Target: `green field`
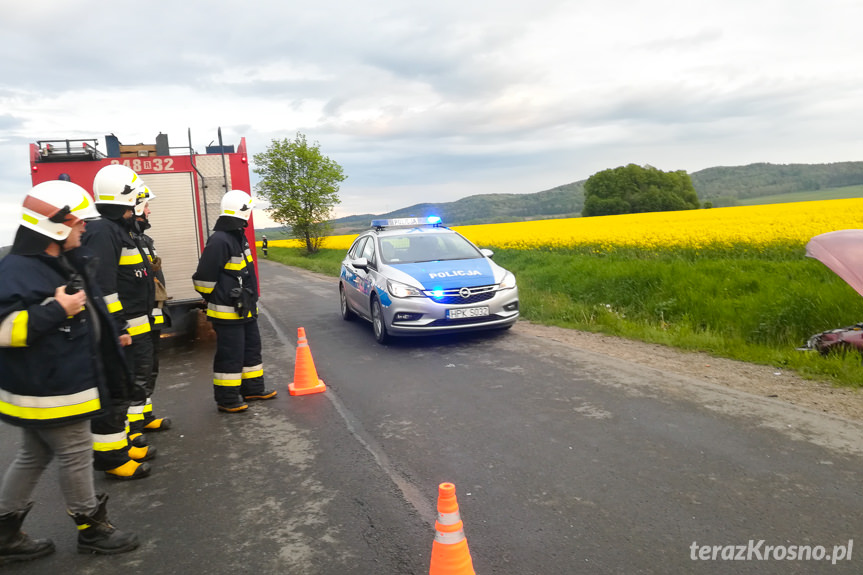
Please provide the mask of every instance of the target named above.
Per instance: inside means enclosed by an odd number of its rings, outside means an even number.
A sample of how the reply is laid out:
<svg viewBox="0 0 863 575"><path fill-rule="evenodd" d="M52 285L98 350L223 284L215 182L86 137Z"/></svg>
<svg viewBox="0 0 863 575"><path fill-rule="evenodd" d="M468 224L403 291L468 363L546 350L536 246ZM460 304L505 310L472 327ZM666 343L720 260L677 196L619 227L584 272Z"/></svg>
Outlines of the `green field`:
<svg viewBox="0 0 863 575"><path fill-rule="evenodd" d="M784 194L745 199L738 200L739 205L756 205L797 202L841 199L845 199L863 197L863 185L849 186L838 188L834 188L811 191L793 192Z"/></svg>
<svg viewBox="0 0 863 575"><path fill-rule="evenodd" d="M496 250L495 261L514 272L518 278L523 318L538 323L620 336L795 371L803 376L855 387L863 386L860 354L825 357L795 350L813 334L863 321L863 299L823 264L797 253L774 254L774 259L762 257L744 258L738 253L696 258L673 252L648 255L634 252L599 256L560 251ZM337 277L343 250L322 250L311 257L294 248L270 248L270 259Z"/></svg>

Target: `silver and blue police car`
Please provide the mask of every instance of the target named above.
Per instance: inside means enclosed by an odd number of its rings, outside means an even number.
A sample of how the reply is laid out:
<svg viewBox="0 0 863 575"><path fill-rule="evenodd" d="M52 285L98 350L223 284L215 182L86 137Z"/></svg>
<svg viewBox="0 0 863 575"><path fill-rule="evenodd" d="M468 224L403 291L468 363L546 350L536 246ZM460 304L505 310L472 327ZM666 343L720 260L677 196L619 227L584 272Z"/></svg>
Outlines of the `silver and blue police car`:
<svg viewBox="0 0 863 575"><path fill-rule="evenodd" d="M478 248L459 233L441 225L439 217L372 220L372 229L359 235L350 248L342 262L339 283L341 314L345 320L361 317L371 322L376 340L382 344L392 336L409 336L511 327L519 317L518 291L515 276L492 261L493 251Z"/></svg>

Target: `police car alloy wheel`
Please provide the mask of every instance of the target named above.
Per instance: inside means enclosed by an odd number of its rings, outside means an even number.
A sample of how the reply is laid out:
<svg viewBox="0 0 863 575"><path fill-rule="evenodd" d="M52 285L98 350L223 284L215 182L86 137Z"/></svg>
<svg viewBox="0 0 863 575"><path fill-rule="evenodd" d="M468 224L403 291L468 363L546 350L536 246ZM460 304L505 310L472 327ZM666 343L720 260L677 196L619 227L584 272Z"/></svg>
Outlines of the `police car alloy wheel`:
<svg viewBox="0 0 863 575"><path fill-rule="evenodd" d="M376 298L373 298L371 304L372 321L375 338L379 343L384 343L387 341L388 337L386 325L380 301Z"/></svg>
<svg viewBox="0 0 863 575"><path fill-rule="evenodd" d="M339 288L340 296L340 308L342 319L346 321L352 321L356 317L355 313L351 309L347 301L345 290L344 286L340 284Z"/></svg>

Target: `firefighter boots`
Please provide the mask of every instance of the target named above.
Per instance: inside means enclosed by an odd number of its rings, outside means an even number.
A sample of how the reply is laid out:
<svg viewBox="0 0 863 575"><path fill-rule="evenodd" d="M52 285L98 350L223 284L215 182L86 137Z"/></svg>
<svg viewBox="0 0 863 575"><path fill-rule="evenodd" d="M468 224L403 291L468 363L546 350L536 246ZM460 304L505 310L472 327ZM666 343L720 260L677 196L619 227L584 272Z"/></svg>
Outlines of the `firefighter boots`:
<svg viewBox="0 0 863 575"><path fill-rule="evenodd" d="M108 494L102 493L97 495L98 505L96 511L88 515L80 513L70 514L78 527L78 552L109 555L131 551L139 546L139 542L135 534L118 531L110 522L107 516L106 505L108 498Z"/></svg>
<svg viewBox="0 0 863 575"><path fill-rule="evenodd" d="M154 417L148 418L145 417L143 429L147 431L162 431L170 429L172 424L171 419L167 417L157 418Z"/></svg>
<svg viewBox="0 0 863 575"><path fill-rule="evenodd" d="M105 471L106 476L113 479L126 480L133 480L147 477L150 473L151 469L148 463L144 462L139 462L131 459L119 467Z"/></svg>
<svg viewBox="0 0 863 575"><path fill-rule="evenodd" d="M230 413L239 413L244 411L248 409L248 404L241 401L237 401L236 403L226 404L217 404L218 410L223 412Z"/></svg>
<svg viewBox="0 0 863 575"><path fill-rule="evenodd" d="M156 454L156 447L147 445L149 446L139 447L131 446L128 451L128 454L131 459L138 462L143 462L155 458Z"/></svg>
<svg viewBox="0 0 863 575"><path fill-rule="evenodd" d="M270 390L264 389L261 393L252 395L245 395L244 397L245 401L262 400L266 400L275 398L277 394L277 390Z"/></svg>
<svg viewBox="0 0 863 575"><path fill-rule="evenodd" d="M29 560L48 555L55 551L54 543L49 539L33 539L19 529L34 503L30 502L24 509L0 515L0 565L11 562Z"/></svg>
<svg viewBox="0 0 863 575"><path fill-rule="evenodd" d="M128 436L128 440L129 444L135 447L144 447L148 446L148 441L144 435L144 434L139 431L137 432L131 432Z"/></svg>

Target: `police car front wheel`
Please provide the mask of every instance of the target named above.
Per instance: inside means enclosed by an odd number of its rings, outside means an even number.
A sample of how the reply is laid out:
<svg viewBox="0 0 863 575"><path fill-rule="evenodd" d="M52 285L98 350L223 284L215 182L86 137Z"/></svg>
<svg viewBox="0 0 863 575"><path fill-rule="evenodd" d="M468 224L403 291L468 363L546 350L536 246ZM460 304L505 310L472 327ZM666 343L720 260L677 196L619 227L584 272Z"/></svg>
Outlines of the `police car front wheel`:
<svg viewBox="0 0 863 575"><path fill-rule="evenodd" d="M342 319L346 321L350 321L354 319L357 315L351 309L347 299L344 286L340 284L339 288L340 294L340 310Z"/></svg>
<svg viewBox="0 0 863 575"><path fill-rule="evenodd" d="M378 299L376 297L371 300L371 312L372 322L375 339L381 344L385 343L389 338L381 305Z"/></svg>

